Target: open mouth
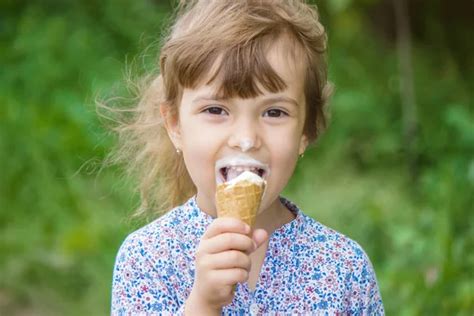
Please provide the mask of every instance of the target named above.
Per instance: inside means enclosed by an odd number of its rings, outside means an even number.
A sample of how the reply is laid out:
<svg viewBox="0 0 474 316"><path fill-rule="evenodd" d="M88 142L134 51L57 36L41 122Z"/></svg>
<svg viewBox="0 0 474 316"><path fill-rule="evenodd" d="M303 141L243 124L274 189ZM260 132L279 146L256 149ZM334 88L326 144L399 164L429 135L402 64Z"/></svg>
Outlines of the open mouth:
<svg viewBox="0 0 474 316"><path fill-rule="evenodd" d="M241 155L236 155L224 157L220 159L216 162L215 169L216 183L219 184L228 182L237 177L245 171L249 171L257 175L266 181L270 174L270 170L269 165L263 162L252 157L246 155L240 154Z"/></svg>
<svg viewBox="0 0 474 316"><path fill-rule="evenodd" d="M226 167L219 168L219 174L220 178L219 180L223 182L227 182L237 177L242 173L246 171L250 171L250 172L254 173L264 179L268 173L266 169L260 167L250 166L224 166Z"/></svg>

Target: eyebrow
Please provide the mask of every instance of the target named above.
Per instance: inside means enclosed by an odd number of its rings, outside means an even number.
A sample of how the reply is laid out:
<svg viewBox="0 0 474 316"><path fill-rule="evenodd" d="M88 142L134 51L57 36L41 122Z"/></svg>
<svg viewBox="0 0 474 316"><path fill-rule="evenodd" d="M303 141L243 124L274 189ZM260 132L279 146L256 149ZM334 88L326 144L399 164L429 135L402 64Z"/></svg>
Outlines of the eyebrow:
<svg viewBox="0 0 474 316"><path fill-rule="evenodd" d="M226 99L213 94L202 94L204 95L199 95L195 97L192 101L192 103L196 103L200 101L221 101Z"/></svg>
<svg viewBox="0 0 474 316"><path fill-rule="evenodd" d="M262 103L266 104L270 103L279 102L283 102L290 103L297 107L299 107L299 105L297 101L292 98L284 96L276 96L274 97L269 97L264 99Z"/></svg>
<svg viewBox="0 0 474 316"><path fill-rule="evenodd" d="M292 104L297 107L299 107L299 103L294 99L289 97L283 96L277 96L273 97L266 97L262 102L263 104L267 104L277 102L284 102ZM195 103L201 101L222 101L226 99L227 98L223 98L216 95L198 95L197 97L193 99L192 103Z"/></svg>

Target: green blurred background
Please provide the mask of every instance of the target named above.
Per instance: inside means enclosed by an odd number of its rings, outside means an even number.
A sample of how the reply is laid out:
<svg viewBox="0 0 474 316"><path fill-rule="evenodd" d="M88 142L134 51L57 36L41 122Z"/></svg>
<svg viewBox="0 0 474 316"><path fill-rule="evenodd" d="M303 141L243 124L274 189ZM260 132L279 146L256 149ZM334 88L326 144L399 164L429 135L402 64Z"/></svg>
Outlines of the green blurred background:
<svg viewBox="0 0 474 316"><path fill-rule="evenodd" d="M473 48L474 13L472 1L346 0L320 0L319 5L330 39L329 53L330 77L336 88L331 108L332 116L330 128L317 145L306 153L285 193L313 217L358 241L366 250L374 264L387 313L391 315L474 315L474 234L473 197L474 181ZM114 256L124 236L144 223L129 218L139 199L133 192L134 183L126 180L118 167L101 168L101 163L116 141L96 114L95 99L97 95L126 94L122 84L126 65L134 64L133 72L139 74L153 68L162 25L167 21L171 7L168 1L137 0L29 1L1 0L0 5L0 155L2 166L0 177L0 315L103 315L109 313L110 289Z"/></svg>

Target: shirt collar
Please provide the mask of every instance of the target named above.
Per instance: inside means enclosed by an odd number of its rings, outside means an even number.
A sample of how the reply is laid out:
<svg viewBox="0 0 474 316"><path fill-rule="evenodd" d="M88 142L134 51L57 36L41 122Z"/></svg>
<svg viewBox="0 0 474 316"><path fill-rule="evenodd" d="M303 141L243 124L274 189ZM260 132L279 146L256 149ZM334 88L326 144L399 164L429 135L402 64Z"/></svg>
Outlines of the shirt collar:
<svg viewBox="0 0 474 316"><path fill-rule="evenodd" d="M293 234L297 232L302 230L304 225L304 215L297 205L292 202L284 197L280 196L280 201L292 212L295 217L293 220L283 225L279 228L275 230L274 235L285 234L289 233ZM183 205L188 209L195 218L206 227L215 219L213 217L199 208L196 201L196 195L194 195Z"/></svg>

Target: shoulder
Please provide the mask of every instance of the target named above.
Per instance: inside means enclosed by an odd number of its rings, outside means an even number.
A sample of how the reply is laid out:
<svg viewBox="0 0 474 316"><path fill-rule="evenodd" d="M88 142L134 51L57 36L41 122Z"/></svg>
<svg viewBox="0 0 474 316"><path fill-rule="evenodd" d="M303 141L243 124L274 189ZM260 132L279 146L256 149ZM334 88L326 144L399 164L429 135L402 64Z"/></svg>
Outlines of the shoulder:
<svg viewBox="0 0 474 316"><path fill-rule="evenodd" d="M313 244L317 248L316 255L311 258L313 264L318 264L321 268L321 275L333 275L332 282L336 282L341 286L340 290L344 293L344 300L347 310L351 314L376 315L384 315L383 305L376 277L375 271L368 256L362 247L355 241L343 234L321 224L313 219L307 217L309 234L314 236L312 240Z"/></svg>
<svg viewBox="0 0 474 316"><path fill-rule="evenodd" d="M339 300L343 303L348 313L353 314L383 315L383 307L374 270L369 258L360 244L343 234L322 224L316 220L308 216L293 204L286 203L297 216L294 225L290 225L285 238L292 239L287 248L291 249L291 255L297 258L298 265L309 278L309 282L313 282L318 287L325 287L329 290L340 294Z"/></svg>
<svg viewBox="0 0 474 316"><path fill-rule="evenodd" d="M135 231L129 234L122 243L117 256L117 261L129 257L141 258L146 257L154 261L163 259L178 251L177 249L182 248L182 242L190 242L189 234L193 234L192 229L199 225L196 224L197 220L193 218L192 210L187 203L171 210L157 219Z"/></svg>
<svg viewBox="0 0 474 316"><path fill-rule="evenodd" d="M324 255L333 263L341 263L343 266L352 270L360 268L367 265L371 266L369 258L361 245L354 240L335 230L322 224L314 219L302 213L303 220L305 223L305 240L317 247L319 253Z"/></svg>
<svg viewBox="0 0 474 316"><path fill-rule="evenodd" d="M112 293L112 314L138 313L145 311L161 311L165 308L177 310L179 305L180 299L184 295L182 291L185 287L176 286L190 283L185 269L178 269L178 263L186 261L185 250L182 242L187 238L181 234L182 226L176 224L182 217L182 206L170 211L161 217L128 235L119 249L114 266Z"/></svg>
<svg viewBox="0 0 474 316"><path fill-rule="evenodd" d="M321 272L336 275L344 289L345 297L344 299L351 314L384 315L383 305L374 268L368 256L362 247L355 241L341 233L334 230L306 216L308 224L308 229L314 237L312 241L316 243L320 253L312 259L324 267Z"/></svg>
<svg viewBox="0 0 474 316"><path fill-rule="evenodd" d="M140 228L134 231L128 235L124 241L123 245L128 246L135 246L154 242L161 239L169 237L174 238L180 228L173 224L179 217L178 215L179 211L179 207L168 212L160 217Z"/></svg>

